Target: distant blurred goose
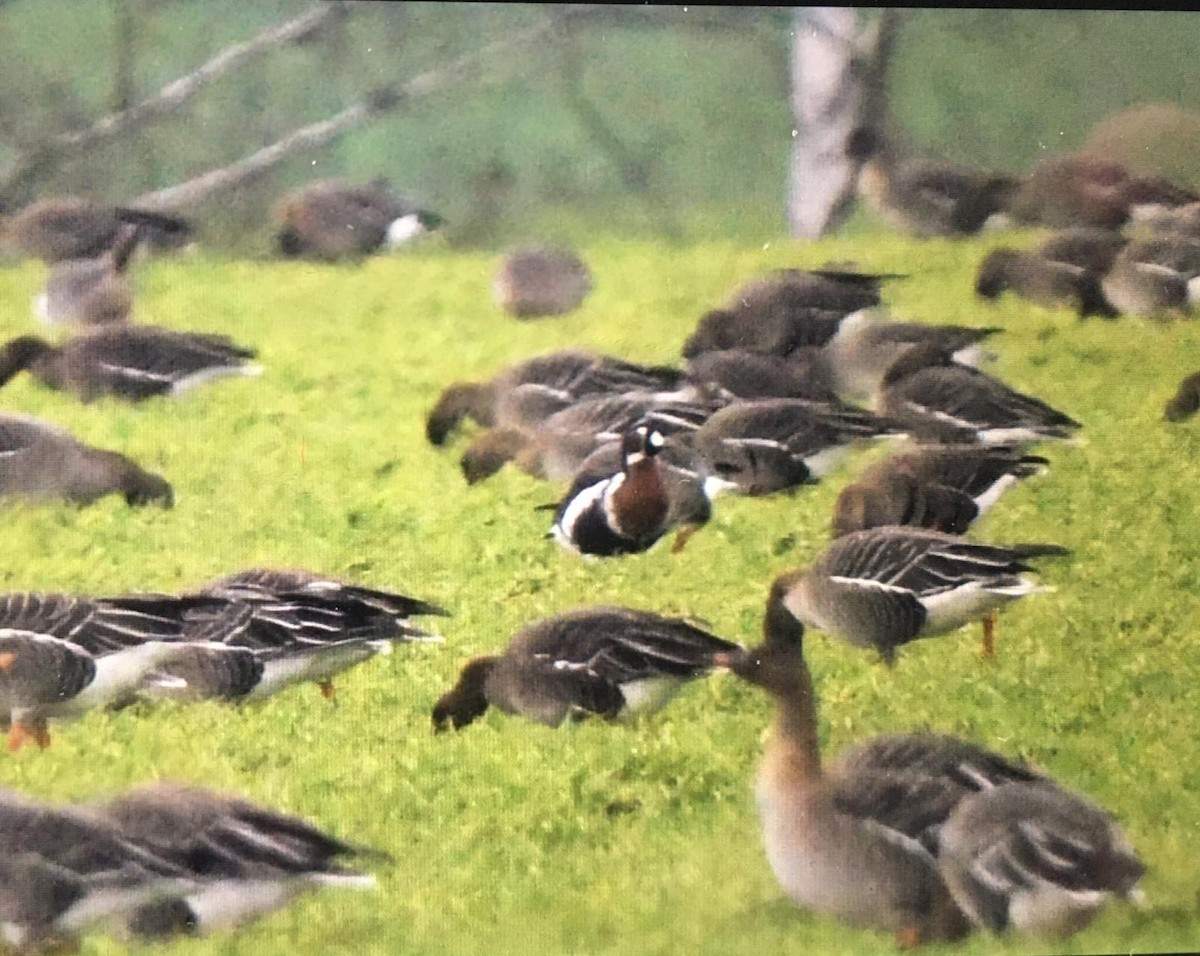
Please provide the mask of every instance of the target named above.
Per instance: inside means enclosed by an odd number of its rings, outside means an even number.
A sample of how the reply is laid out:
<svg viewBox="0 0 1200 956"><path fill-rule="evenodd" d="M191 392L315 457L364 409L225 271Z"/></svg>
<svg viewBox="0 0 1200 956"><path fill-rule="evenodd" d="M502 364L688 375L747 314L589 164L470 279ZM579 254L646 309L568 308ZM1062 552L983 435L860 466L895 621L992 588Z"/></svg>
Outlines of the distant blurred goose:
<svg viewBox="0 0 1200 956"><path fill-rule="evenodd" d="M76 197L48 199L35 202L10 218L2 226L7 239L26 255L40 258L51 264L65 260L96 259L117 246L125 226L137 226L140 240L153 249L172 249L181 247L192 239L193 228L187 220L166 214L112 206Z"/></svg>
<svg viewBox="0 0 1200 956"><path fill-rule="evenodd" d="M764 618L764 643L747 651L718 655L717 662L773 696L778 713L758 774L756 792L768 860L779 883L796 904L848 923L894 933L901 947L964 937L972 923L999 932L1009 927L1034 933L1079 929L1112 896L1132 897L1144 868L1107 814L1024 764L955 738L922 733L874 738L844 751L829 767L822 766L817 729L817 698L803 652L804 626L789 612L790 574L773 583Z"/></svg>
<svg viewBox="0 0 1200 956"><path fill-rule="evenodd" d="M133 291L125 271L138 242L139 232L137 226L123 226L118 238L110 249L96 258L64 260L52 266L45 290L34 299L34 313L41 321L49 325L78 325L89 326L125 322L133 306Z"/></svg>
<svg viewBox="0 0 1200 956"><path fill-rule="evenodd" d="M85 445L54 425L28 416L0 414L0 497L19 498L35 501L63 499L86 505L112 493L121 493L130 506L154 503L170 508L173 503L173 489L164 479L143 469L126 456Z"/></svg>
<svg viewBox="0 0 1200 956"><path fill-rule="evenodd" d="M1024 478L1040 473L1047 462L1046 458L1024 454L1019 448L1006 446L953 445L928 445L892 455L873 464L854 482L842 488L834 507L833 537L840 537L853 532L886 525L922 527L950 533L962 533L989 509L1005 490Z"/></svg>
<svg viewBox="0 0 1200 956"><path fill-rule="evenodd" d="M156 395L177 394L213 379L234 375L258 375L262 368L247 361L255 356L255 351L237 345L225 335L180 332L149 326L106 326L69 339L57 346L33 336L20 336L0 348L0 387L25 368L44 385L74 393L86 403L108 395L136 402Z"/></svg>
<svg viewBox="0 0 1200 956"><path fill-rule="evenodd" d="M277 206L274 214L277 224L276 243L279 253L288 257L303 257L329 261L366 256L385 246L393 249L439 226L442 221L440 216L420 208L396 194L384 178L361 185L342 180L325 180L312 183L285 196Z"/></svg>
<svg viewBox="0 0 1200 956"><path fill-rule="evenodd" d="M1008 444L1055 438L1070 438L1080 426L1078 422L1036 398L1017 391L980 371L956 363L938 346L914 346L897 358L885 375L874 404L877 411L907 430L917 440L933 442L978 442L988 444Z"/></svg>
<svg viewBox="0 0 1200 956"><path fill-rule="evenodd" d="M1200 410L1200 370L1184 377L1175 394L1165 407L1163 416L1166 421L1177 422L1186 420Z"/></svg>
<svg viewBox="0 0 1200 956"><path fill-rule="evenodd" d="M832 269L812 270L784 269L746 284L734 293L725 307L710 311L700 318L694 331L682 346L682 356L690 359L708 351L727 349L746 349L783 356L800 347L822 345L834 334L842 318L855 311L877 306L881 303L880 286L884 280L901 277L891 274L872 274Z"/></svg>
<svg viewBox="0 0 1200 956"><path fill-rule="evenodd" d="M1105 296L1123 314L1146 316L1169 312L1191 314L1200 292L1200 240L1177 236L1167 236L1133 241L1124 247L1103 279L1102 286Z"/></svg>
<svg viewBox="0 0 1200 956"><path fill-rule="evenodd" d="M607 557L646 551L667 532L670 513L670 501L663 467L656 459L664 444L661 432L643 426L628 433L622 441L622 462L620 471L595 480L595 475L586 473L578 477L559 505L552 531L553 537L565 548L581 554Z"/></svg>
<svg viewBox="0 0 1200 956"><path fill-rule="evenodd" d="M885 373L897 358L915 344L943 350L965 365L975 366L985 356L980 342L1003 330L996 326L979 328L950 325L929 325L921 323L889 321L868 309L847 316L841 323L834 336L823 346L821 359L836 392L843 401L869 402L875 394Z"/></svg>
<svg viewBox="0 0 1200 956"><path fill-rule="evenodd" d="M1102 275L1109 269L1119 253L1130 241L1120 230L1095 227L1072 227L1055 232L1035 250L1042 258L1075 266L1093 274Z"/></svg>
<svg viewBox="0 0 1200 956"><path fill-rule="evenodd" d="M1145 219L1145 225L1156 235L1169 236L1173 235L1200 239L1200 200L1183 205L1162 210Z"/></svg>
<svg viewBox="0 0 1200 956"><path fill-rule="evenodd" d="M1000 247L989 253L981 263L976 277L975 292L982 298L993 299L1010 290L1020 297L1049 308L1068 307L1081 317L1097 316L1114 317L1118 314L1102 292L1099 275L1080 266L1047 257L1038 253Z"/></svg>
<svg viewBox="0 0 1200 956"><path fill-rule="evenodd" d="M1034 168L1012 197L1008 211L1018 222L1060 228L1078 226L1118 228L1132 218L1142 218L1164 208L1176 207L1195 201L1198 197L1161 179L1138 176L1120 164L1096 157L1080 154L1061 154L1044 160Z"/></svg>
<svg viewBox="0 0 1200 956"><path fill-rule="evenodd" d="M456 685L437 702L431 714L435 731L463 728L483 715L490 706L554 727L568 718L578 719L594 715L610 719L655 711L665 704L685 681L705 674L713 667L714 655L740 650L739 646L712 635L682 620L625 608L600 606L573 610L529 624L516 635L501 655L474 658L464 666Z"/></svg>
<svg viewBox="0 0 1200 956"><path fill-rule="evenodd" d="M681 387L683 374L680 370L659 366L648 366L582 350L564 349L536 356L510 365L486 382L457 382L445 388L427 418L426 435L431 444L443 446L463 420L469 418L486 427L519 424L500 420L499 412L512 392L524 386L531 386L541 390L543 396L557 396L562 404L590 395L631 391L670 392Z"/></svg>
<svg viewBox="0 0 1200 956"><path fill-rule="evenodd" d="M874 414L838 403L816 402L800 399L768 399L734 403L716 412L694 433L693 447L715 477L733 485L743 494L762 495L819 479L836 467L854 442L897 432L893 425Z"/></svg>
<svg viewBox="0 0 1200 956"><path fill-rule="evenodd" d="M565 249L543 248L512 250L503 256L493 282L492 290L495 302L504 311L518 318L532 318L565 314L579 307L592 288L592 277L586 265L575 253Z"/></svg>
<svg viewBox="0 0 1200 956"><path fill-rule="evenodd" d="M859 194L880 217L899 230L919 236L966 236L979 232L990 217L1003 211L1020 182L1015 177L971 171L927 160L897 161L891 148L875 130L860 127L852 133L847 146L848 156L862 164L857 186Z"/></svg>
<svg viewBox="0 0 1200 956"><path fill-rule="evenodd" d="M983 656L994 656L992 611L1017 598L1044 590L1020 573L1031 570L1030 559L1070 553L1057 545L1027 544L1000 547L967 541L954 535L929 530L888 526L850 533L834 541L808 567L781 578L783 606L801 622L841 638L857 646L875 648L886 663L893 664L897 648L910 641L951 631L976 618L985 618Z"/></svg>

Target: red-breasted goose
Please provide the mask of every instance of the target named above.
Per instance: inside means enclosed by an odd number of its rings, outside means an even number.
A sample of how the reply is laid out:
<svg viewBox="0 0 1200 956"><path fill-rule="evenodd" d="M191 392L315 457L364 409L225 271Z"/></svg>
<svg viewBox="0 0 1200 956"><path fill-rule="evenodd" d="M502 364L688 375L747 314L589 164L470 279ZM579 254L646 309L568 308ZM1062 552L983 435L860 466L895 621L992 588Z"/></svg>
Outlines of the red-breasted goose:
<svg viewBox="0 0 1200 956"><path fill-rule="evenodd" d="M988 444L1004 444L1070 438L1081 427L1080 423L1038 399L1018 391L978 370L958 364L942 349L936 346L919 345L911 347L897 358L884 376L873 406L876 411L902 426L917 440L933 442L976 442Z"/></svg>
<svg viewBox="0 0 1200 956"><path fill-rule="evenodd" d="M461 728L481 717L490 706L554 727L569 718L578 719L594 715L610 719L652 712L665 704L684 682L712 670L715 655L739 651L740 647L677 618L620 607L600 606L573 610L526 625L500 655L478 657L465 664L456 685L438 700L431 714L435 731Z"/></svg>
<svg viewBox="0 0 1200 956"><path fill-rule="evenodd" d="M946 633L979 618L985 621L983 656L993 657L994 609L1026 595L1046 590L1022 575L1036 558L1070 554L1067 549L1050 544L987 545L937 531L904 527L886 526L851 533L835 540L807 567L782 576L779 585L787 590L782 599L787 609L800 621L857 646L876 649L885 662L893 664L897 648L916 639Z"/></svg>
<svg viewBox="0 0 1200 956"><path fill-rule="evenodd" d="M502 257L492 285L493 298L500 309L518 318L532 318L562 315L578 308L592 289L592 277L586 265L575 253L565 249L547 248L528 248L509 251Z"/></svg>
<svg viewBox="0 0 1200 956"><path fill-rule="evenodd" d="M177 394L213 379L234 375L258 375L262 367L248 363L256 352L237 345L225 335L180 332L149 326L118 326L101 327L74 337L56 346L34 336L20 336L0 348L0 387L25 368L47 387L73 392L85 402L110 395L134 402L158 395Z"/></svg>
<svg viewBox="0 0 1200 956"><path fill-rule="evenodd" d="M644 426L630 431L622 440L622 466L619 472L585 485L595 475L584 475L560 502L551 534L564 548L581 554L605 557L642 552L655 544L668 530L670 503L663 467L656 458L664 443L663 434Z"/></svg>
<svg viewBox="0 0 1200 956"><path fill-rule="evenodd" d="M159 476L145 470L130 459L118 453L88 446L56 426L32 417L12 414L0 414L0 497L39 501L62 499L86 505L112 493L122 494L129 505L136 506L154 503L170 508L174 500L171 485Z"/></svg>
<svg viewBox="0 0 1200 956"><path fill-rule="evenodd" d="M1021 479L1043 472L1047 459L1027 454L1015 446L927 445L896 453L873 464L854 482L842 488L834 507L833 537L884 525L913 526L959 534L989 510L1002 493Z"/></svg>
<svg viewBox="0 0 1200 956"><path fill-rule="evenodd" d="M133 305L133 289L127 275L127 267L139 240L139 227L125 225L112 248L95 258L65 260L52 265L44 292L34 298L34 313L37 318L48 325L76 325L89 326L123 322L127 320Z"/></svg>
<svg viewBox="0 0 1200 956"><path fill-rule="evenodd" d="M980 231L990 217L1003 211L1020 182L1013 176L979 172L922 159L897 160L891 147L874 129L860 128L851 133L846 154L861 164L857 185L858 193L878 215L895 228L919 236L968 236Z"/></svg>
<svg viewBox="0 0 1200 956"><path fill-rule="evenodd" d="M1131 896L1144 867L1105 812L1054 783L1039 770L963 740L926 733L875 738L845 750L827 767L822 765L818 736L816 695L803 652L804 627L788 610L791 580L787 574L773 584L764 617L764 643L753 649L717 657L717 663L770 693L777 705L775 723L757 777L757 796L768 860L784 891L801 906L857 925L893 933L903 947L964 936L972 924L1000 932L1009 927L1029 933L1078 929L1113 895Z"/></svg>
<svg viewBox="0 0 1200 956"><path fill-rule="evenodd" d="M78 197L39 200L9 218L2 227L8 241L23 253L53 263L65 260L92 259L103 255L117 244L125 226L137 226L140 240L153 249L163 250L179 248L192 240L193 226L185 219L167 214L107 205Z"/></svg>
<svg viewBox="0 0 1200 956"><path fill-rule="evenodd" d="M366 256L384 247L394 249L440 226L441 217L398 195L384 179L376 179L362 185L336 179L312 183L285 196L276 207L274 215L277 223L276 245L280 255L329 261Z"/></svg>

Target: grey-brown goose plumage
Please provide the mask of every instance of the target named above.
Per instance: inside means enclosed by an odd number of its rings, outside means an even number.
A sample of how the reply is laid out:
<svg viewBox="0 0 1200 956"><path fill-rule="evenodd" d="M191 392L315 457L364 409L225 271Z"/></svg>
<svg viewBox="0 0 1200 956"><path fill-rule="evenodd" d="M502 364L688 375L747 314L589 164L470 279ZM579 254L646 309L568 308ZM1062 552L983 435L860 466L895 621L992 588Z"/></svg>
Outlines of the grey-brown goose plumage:
<svg viewBox="0 0 1200 956"><path fill-rule="evenodd" d="M787 357L744 349L729 349L705 351L687 362L687 378L702 387L715 388L732 399L751 400L771 398L800 398L819 401L834 401L836 397L830 376L823 374L824 367L813 360L820 350L810 347L791 352Z"/></svg>
<svg viewBox="0 0 1200 956"><path fill-rule="evenodd" d="M129 505L159 504L170 508L174 501L172 487L162 477L147 471L128 458L118 453L88 446L56 426L29 416L0 414L0 497L39 501L63 499L85 505L113 493L122 494Z"/></svg>
<svg viewBox="0 0 1200 956"><path fill-rule="evenodd" d="M996 299L1004 292L1011 291L1018 296L1048 308L1069 307L1081 318L1093 315L1113 318L1119 313L1108 301L1101 288L1100 277L1107 268L1098 273L1077 265L1048 257L1040 253L1003 248L991 251L980 264L976 277L975 293L985 299Z"/></svg>
<svg viewBox="0 0 1200 956"><path fill-rule="evenodd" d="M430 444L444 445L466 418L486 427L519 427L530 422L504 420L505 401L513 391L529 385L525 394L544 395L540 407L554 410L577 399L592 395L621 393L629 391L671 393L682 387L682 371L662 366L649 366L578 349L564 349L532 357L510 365L485 382L456 382L444 389L426 419L426 436ZM559 404L552 403L556 396Z"/></svg>
<svg viewBox="0 0 1200 956"><path fill-rule="evenodd" d="M1148 316L1167 312L1192 313L1200 288L1200 239L1175 236L1165 236L1133 241L1124 247L1101 282L1105 296L1121 313L1138 316Z"/></svg>
<svg viewBox="0 0 1200 956"><path fill-rule="evenodd" d="M52 266L47 281L45 291L36 297L34 303L34 313L45 324L94 326L127 321L133 305L133 289L127 275L127 268L139 240L139 229L135 226L124 226L113 247L96 258L64 260Z"/></svg>
<svg viewBox="0 0 1200 956"><path fill-rule="evenodd" d="M311 258L330 262L369 255L384 247L394 248L439 226L442 218L396 193L384 179L376 179L362 185L338 178L311 183L286 195L276 207L274 216L277 223L276 246L282 256Z"/></svg>
<svg viewBox="0 0 1200 956"><path fill-rule="evenodd" d="M585 459L600 446L616 439L640 426L653 427L665 436L681 431L693 431L725 402L718 400L683 401L664 397L649 392L632 391L622 393L589 395L571 403L543 419L535 428L494 428L478 436L461 456L461 468L467 481L473 484L494 474L510 460L532 476L554 480L570 479L579 469Z"/></svg>
<svg viewBox="0 0 1200 956"><path fill-rule="evenodd" d="M916 639L946 633L1023 596L1045 590L1022 574L1033 569L1033 559L1069 554L1066 548L1049 544L987 545L942 532L908 527L885 526L847 534L833 541L808 567L781 578L786 608L801 622L861 647L874 648L886 663L893 663L897 648ZM990 630L985 633L984 655L993 655Z"/></svg>
<svg viewBox="0 0 1200 956"><path fill-rule="evenodd" d="M1144 224L1154 235L1169 236L1179 236L1200 239L1200 202L1192 202L1185 205L1162 210L1144 220Z"/></svg>
<svg viewBox="0 0 1200 956"><path fill-rule="evenodd" d="M573 251L557 248L528 248L509 251L502 257L492 284L493 298L502 310L518 318L531 318L562 315L578 308L592 289L592 277L586 265Z"/></svg>
<svg viewBox="0 0 1200 956"><path fill-rule="evenodd" d="M764 640L757 648L718 657L718 663L771 694L778 704L775 724L757 778L757 796L768 860L781 886L798 905L859 925L894 933L903 947L964 936L972 923L999 933L1008 927L1031 932L1078 929L1113 895L1131 896L1144 867L1105 812L1056 784L1039 770L963 740L927 733L874 738L844 750L828 767L823 766L818 741L816 695L803 652L804 628L786 605L794 582L785 574L772 585L764 618Z"/></svg>
<svg viewBox="0 0 1200 956"><path fill-rule="evenodd" d="M880 285L884 280L900 277L889 274L871 274L831 269L823 270L784 269L746 284L734 293L724 307L706 312L682 347L682 356L690 359L708 351L727 349L746 349L783 356L800 347L821 345L833 335L843 317L858 310L877 306L881 303Z"/></svg>
<svg viewBox="0 0 1200 956"><path fill-rule="evenodd" d="M1200 370L1185 377L1181 382L1172 398L1167 403L1164 410L1164 419L1173 422L1183 421L1195 414L1200 408Z"/></svg>
<svg viewBox="0 0 1200 956"><path fill-rule="evenodd" d="M256 375L262 370L249 362L256 352L237 345L225 335L179 332L153 326L106 326L75 336L56 346L31 335L10 340L0 351L0 386L25 368L44 385L71 392L86 402L110 395L134 402L158 395L178 394L207 381L232 375Z"/></svg>
<svg viewBox="0 0 1200 956"><path fill-rule="evenodd" d="M686 681L711 670L715 655L740 648L681 619L622 607L599 606L573 610L528 624L514 637L502 654L476 658L466 663L454 688L441 697L431 713L435 730L460 729L482 716L490 706L551 726L593 715L609 719L658 709Z"/></svg>
<svg viewBox="0 0 1200 956"><path fill-rule="evenodd" d="M38 200L5 221L3 231L8 242L26 255L40 258L51 264L65 260L93 259L103 255L117 244L126 226L137 226L140 239L152 248L163 250L179 248L192 240L193 228L186 219L162 213L112 206L79 197Z"/></svg>
<svg viewBox="0 0 1200 956"><path fill-rule="evenodd" d="M913 526L960 534L990 509L1002 493L1021 479L1040 473L1048 462L1045 458L1026 454L1016 446L927 445L896 453L873 464L840 492L834 508L833 537L882 525Z"/></svg>
<svg viewBox="0 0 1200 956"><path fill-rule="evenodd" d="M874 402L876 411L895 422L917 440L933 442L976 442L988 444L1003 444L1069 438L1081 427L1079 422L1035 397L1020 392L981 371L958 364L942 349L936 346L914 346L898 357L884 376Z"/></svg>
<svg viewBox="0 0 1200 956"><path fill-rule="evenodd" d="M767 399L750 402L736 402L713 413L691 437L692 446L712 477L744 494L766 494L819 479L833 470L855 442L896 433L895 427L877 415L836 402L817 402L800 399Z"/></svg>
<svg viewBox="0 0 1200 956"><path fill-rule="evenodd" d="M968 236L980 231L990 217L1004 210L1019 181L1015 177L975 171L925 159L898 160L892 147L875 130L861 127L852 133L847 145L847 154L861 164L857 185L858 193L878 215L895 228L917 236Z"/></svg>
<svg viewBox="0 0 1200 956"><path fill-rule="evenodd" d="M1119 230L1096 227L1073 227L1057 231L1036 248L1037 254L1046 259L1075 266L1093 274L1102 275L1108 271L1116 257L1129 242L1129 238Z"/></svg>

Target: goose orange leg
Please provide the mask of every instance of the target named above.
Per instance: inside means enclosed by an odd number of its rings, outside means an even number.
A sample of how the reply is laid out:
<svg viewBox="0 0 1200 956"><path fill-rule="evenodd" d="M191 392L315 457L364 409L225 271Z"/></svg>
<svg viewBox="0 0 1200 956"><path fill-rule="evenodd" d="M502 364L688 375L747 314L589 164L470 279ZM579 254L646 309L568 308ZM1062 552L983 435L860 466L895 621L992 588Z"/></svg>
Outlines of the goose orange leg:
<svg viewBox="0 0 1200 956"><path fill-rule="evenodd" d="M998 616L998 612L995 608L982 617L983 637L980 654L986 660L995 661L995 633Z"/></svg>
<svg viewBox="0 0 1200 956"><path fill-rule="evenodd" d="M910 925L899 928L895 934L895 939L899 948L906 950L913 949L921 945L922 941L919 928L917 926Z"/></svg>
<svg viewBox="0 0 1200 956"><path fill-rule="evenodd" d="M671 548L671 553L676 554L680 553L694 534L699 530L700 525L688 525L681 528L677 533Z"/></svg>
<svg viewBox="0 0 1200 956"><path fill-rule="evenodd" d="M316 683L322 695L326 700L333 701L335 698L335 688L331 679L326 679Z"/></svg>
<svg viewBox="0 0 1200 956"><path fill-rule="evenodd" d="M13 753L19 752L27 743L35 743L42 751L49 747L51 742L46 720L42 718L36 718L30 722L14 721L9 729L7 737L7 746L9 751Z"/></svg>

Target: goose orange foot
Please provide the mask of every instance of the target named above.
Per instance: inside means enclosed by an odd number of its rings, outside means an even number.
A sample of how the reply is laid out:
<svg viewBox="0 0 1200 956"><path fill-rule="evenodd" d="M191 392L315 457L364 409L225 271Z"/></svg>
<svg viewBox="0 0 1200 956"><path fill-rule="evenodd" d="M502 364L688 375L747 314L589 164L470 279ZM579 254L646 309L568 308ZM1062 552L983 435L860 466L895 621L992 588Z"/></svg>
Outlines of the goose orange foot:
<svg viewBox="0 0 1200 956"><path fill-rule="evenodd" d="M688 525L681 528L677 533L671 548L671 553L676 554L680 553L694 534L700 529L700 525Z"/></svg>
<svg viewBox="0 0 1200 956"><path fill-rule="evenodd" d="M982 658L991 661L995 661L995 633L997 624L998 612L995 608L984 615L981 621L983 629L983 637L980 652Z"/></svg>
<svg viewBox="0 0 1200 956"><path fill-rule="evenodd" d="M335 688L331 680L325 680L319 681L317 685L323 697L327 700L333 701L335 698Z"/></svg>
<svg viewBox="0 0 1200 956"><path fill-rule="evenodd" d="M35 719L32 723L26 724L18 721L13 723L8 732L7 743L8 750L13 753L19 752L27 743L34 743L43 751L50 746L51 740L46 721L42 719Z"/></svg>
<svg viewBox="0 0 1200 956"><path fill-rule="evenodd" d="M915 926L909 925L900 928L895 934L895 939L899 948L907 950L916 948L922 944L920 930Z"/></svg>

